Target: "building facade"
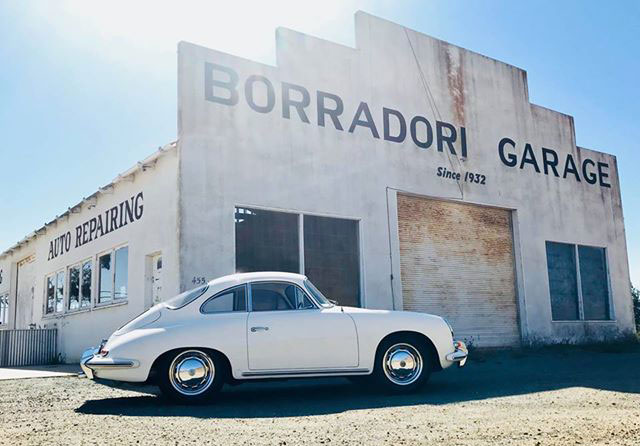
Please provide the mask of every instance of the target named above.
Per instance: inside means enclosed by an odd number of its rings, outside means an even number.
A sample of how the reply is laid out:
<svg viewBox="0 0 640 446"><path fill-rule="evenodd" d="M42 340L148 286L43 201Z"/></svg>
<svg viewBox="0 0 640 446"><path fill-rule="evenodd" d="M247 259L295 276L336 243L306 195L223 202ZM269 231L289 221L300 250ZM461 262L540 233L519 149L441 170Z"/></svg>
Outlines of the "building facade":
<svg viewBox="0 0 640 446"><path fill-rule="evenodd" d="M127 321L149 308L153 303L172 296L178 288L177 262L163 259L178 259L177 213L171 210L177 209L177 149L175 144L170 144L116 178L109 184L42 227L2 254L0 261L1 276L0 293L8 303L3 326L7 328L58 328L58 348L63 360L75 361L88 346L94 345Z"/></svg>
<svg viewBox="0 0 640 446"><path fill-rule="evenodd" d="M626 336L634 331L628 264L616 157L576 146L573 117L529 103L526 71L360 12L355 17L356 48L350 48L285 29L277 29L277 66L265 65L184 42L178 46L178 141L118 177L115 181L0 256L4 278L0 292L8 302L8 327L57 324L62 353L75 360L84 346L95 342L157 301L221 275L238 271L277 270L306 273L327 296L344 304L375 308L432 312L449 318L458 335L479 346L515 346L534 343L595 341Z"/></svg>

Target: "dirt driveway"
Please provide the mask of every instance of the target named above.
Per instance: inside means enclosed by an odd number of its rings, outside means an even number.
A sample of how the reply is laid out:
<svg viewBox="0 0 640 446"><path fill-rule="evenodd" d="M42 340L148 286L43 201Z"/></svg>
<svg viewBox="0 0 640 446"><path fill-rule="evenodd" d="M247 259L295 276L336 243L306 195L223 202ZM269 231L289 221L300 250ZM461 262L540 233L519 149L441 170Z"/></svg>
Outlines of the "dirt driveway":
<svg viewBox="0 0 640 446"><path fill-rule="evenodd" d="M486 354L483 360L471 361L467 367L435 374L422 392L409 396L388 396L372 393L353 386L343 379L257 383L227 388L216 403L198 407L173 406L152 395L111 389L77 377L25 379L0 382L0 445L37 444L58 445L81 444L137 444L348 445L412 445L419 444L458 445L512 444L523 445L640 445L640 350L615 353L573 348L522 353Z"/></svg>

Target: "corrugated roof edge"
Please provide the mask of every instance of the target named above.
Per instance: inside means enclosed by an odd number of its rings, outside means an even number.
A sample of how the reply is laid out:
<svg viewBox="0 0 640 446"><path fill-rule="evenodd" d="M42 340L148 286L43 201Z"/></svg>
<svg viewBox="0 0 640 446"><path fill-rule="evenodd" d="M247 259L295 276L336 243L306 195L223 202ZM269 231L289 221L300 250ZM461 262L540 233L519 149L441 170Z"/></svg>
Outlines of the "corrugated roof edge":
<svg viewBox="0 0 640 446"><path fill-rule="evenodd" d="M143 171L150 165L154 163L159 158L169 152L177 149L177 141L173 141L163 146L146 158L138 162L133 166L118 175L108 184L100 188L95 192L89 196L84 198L78 203L70 207L62 214L57 216L52 220L41 227L30 233L17 243L0 253L0 259L9 255L17 249L28 243L46 231L47 227L55 223L60 219L66 216L75 209L80 207L88 201L98 196L108 189L139 171Z"/></svg>

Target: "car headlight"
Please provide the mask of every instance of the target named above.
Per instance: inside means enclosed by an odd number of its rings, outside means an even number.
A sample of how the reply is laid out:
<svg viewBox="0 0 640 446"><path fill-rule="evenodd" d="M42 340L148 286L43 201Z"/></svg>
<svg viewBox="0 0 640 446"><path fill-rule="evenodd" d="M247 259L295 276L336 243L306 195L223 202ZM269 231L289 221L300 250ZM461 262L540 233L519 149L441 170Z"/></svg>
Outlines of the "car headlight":
<svg viewBox="0 0 640 446"><path fill-rule="evenodd" d="M453 338L454 335L454 331L452 326L447 319L443 317L443 321L445 322L449 329Z"/></svg>

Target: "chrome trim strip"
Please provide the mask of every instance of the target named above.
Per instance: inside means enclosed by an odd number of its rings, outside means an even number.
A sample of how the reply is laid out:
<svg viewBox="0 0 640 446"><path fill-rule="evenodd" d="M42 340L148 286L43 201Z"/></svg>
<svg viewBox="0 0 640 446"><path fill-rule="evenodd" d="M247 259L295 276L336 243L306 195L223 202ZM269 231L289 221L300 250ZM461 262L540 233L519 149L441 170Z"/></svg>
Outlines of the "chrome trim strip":
<svg viewBox="0 0 640 446"><path fill-rule="evenodd" d="M370 371L367 369L323 369L321 370L289 370L267 371L243 372L241 376L272 376L293 375L298 376L328 374L343 374L347 375L354 374L364 374Z"/></svg>
<svg viewBox="0 0 640 446"><path fill-rule="evenodd" d="M93 363L90 361L86 362L85 365L93 370L108 369L132 368L135 366L135 362L130 360L114 360L113 362L107 363Z"/></svg>

